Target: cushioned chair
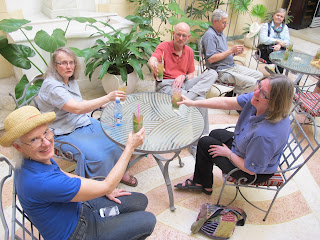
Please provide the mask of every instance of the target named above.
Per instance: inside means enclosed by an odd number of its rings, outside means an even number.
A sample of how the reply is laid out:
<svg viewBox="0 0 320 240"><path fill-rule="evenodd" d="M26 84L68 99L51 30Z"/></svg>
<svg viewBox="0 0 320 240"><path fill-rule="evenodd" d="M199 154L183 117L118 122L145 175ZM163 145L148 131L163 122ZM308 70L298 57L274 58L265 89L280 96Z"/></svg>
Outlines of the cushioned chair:
<svg viewBox="0 0 320 240"><path fill-rule="evenodd" d="M222 203L227 206L233 203L237 197L238 193L250 204L254 207L266 213L262 221L265 221L279 193L296 174L310 159L319 148L320 145L316 138L310 139L303 130L303 124L300 123L295 116L297 112L297 108L294 108L290 114L291 126L291 130L288 142L285 147L282 154L278 170L269 180L258 184L252 184L256 181L249 182L244 178L237 180L230 176L233 173L241 170L237 168L228 173L223 173L223 185L221 189L217 203L218 205ZM241 191L243 187L248 188L274 191L274 196L270 204L267 209L263 209L251 202L249 200ZM229 203L225 204L225 201L221 201L224 190L226 186L231 186L236 188L236 191L235 195ZM306 117L310 117L309 113L304 113ZM315 128L315 124L312 118L313 124Z"/></svg>
<svg viewBox="0 0 320 240"><path fill-rule="evenodd" d="M312 118L319 117L320 117L320 93L314 93L310 90L314 87L315 83L311 85L307 85L301 86L296 85L295 88L296 88L296 92L294 96L294 100L295 106L299 112L306 112L311 115Z"/></svg>
<svg viewBox="0 0 320 240"><path fill-rule="evenodd" d="M223 82L221 76L217 78L216 82L213 84L213 88L214 88L219 92L219 96L222 96L229 92L233 90L236 84L236 80L233 76L232 74L226 72L222 74L224 75L226 74L230 76L224 78ZM207 68L205 64L205 55L204 50L202 46L202 38L199 42L198 40L198 45L199 53L198 51L199 56L198 75L199 75L205 71L207 70ZM228 89L226 90L220 90L222 89L218 87L220 86L227 87L223 89ZM235 60L238 63L242 65L244 65L241 61Z"/></svg>
<svg viewBox="0 0 320 240"><path fill-rule="evenodd" d="M5 157L0 157L0 162L4 170L4 167L7 171L7 173L2 172L3 176L0 182L0 216L2 224L4 231L4 236L0 236L1 239L8 240L9 238L13 240L16 239L28 239L39 240L44 238L40 235L38 231L31 222L17 200L14 184L13 183L12 196L12 204L11 227L8 226L9 220L9 216L6 216L3 207L4 187L5 183L11 179L14 181L14 167L12 163ZM6 164L3 167L3 161Z"/></svg>

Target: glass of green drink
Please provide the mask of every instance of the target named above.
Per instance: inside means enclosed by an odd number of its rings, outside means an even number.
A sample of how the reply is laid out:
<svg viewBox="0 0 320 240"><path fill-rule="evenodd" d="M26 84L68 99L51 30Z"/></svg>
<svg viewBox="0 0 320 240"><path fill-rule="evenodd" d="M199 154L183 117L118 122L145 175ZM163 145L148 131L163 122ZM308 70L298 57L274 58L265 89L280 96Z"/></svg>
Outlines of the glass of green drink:
<svg viewBox="0 0 320 240"><path fill-rule="evenodd" d="M164 66L164 62L162 61L158 61L158 66L157 64L158 70L157 81L162 81L163 79Z"/></svg>
<svg viewBox="0 0 320 240"><path fill-rule="evenodd" d="M286 50L283 57L283 61L287 61L289 57L289 52L287 48Z"/></svg>
<svg viewBox="0 0 320 240"><path fill-rule="evenodd" d="M174 87L173 90L172 100L171 103L172 101L172 106L173 110L177 110L179 109L179 105L176 103L182 101L181 90L181 88Z"/></svg>
<svg viewBox="0 0 320 240"><path fill-rule="evenodd" d="M143 115L141 113L137 114L138 113L133 113L133 132L136 133L143 127Z"/></svg>

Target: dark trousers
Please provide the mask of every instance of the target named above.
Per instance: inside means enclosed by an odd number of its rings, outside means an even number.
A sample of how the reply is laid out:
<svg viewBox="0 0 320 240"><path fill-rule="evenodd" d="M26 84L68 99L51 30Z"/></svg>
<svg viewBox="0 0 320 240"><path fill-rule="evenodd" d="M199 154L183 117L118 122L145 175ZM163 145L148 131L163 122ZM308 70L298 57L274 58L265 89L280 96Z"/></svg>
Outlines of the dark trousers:
<svg viewBox="0 0 320 240"><path fill-rule="evenodd" d="M267 51L267 50L260 50L261 56L262 59L267 60L265 61L269 64L273 64L272 63L269 59L269 54L272 53ZM282 67L277 66L279 73L281 73L282 74L284 70ZM285 50L285 48L281 48L281 50Z"/></svg>
<svg viewBox="0 0 320 240"><path fill-rule="evenodd" d="M219 157L212 158L208 151L211 145L220 145L225 144L231 149L234 134L224 129L217 129L210 132L209 136L206 136L200 139L198 145L197 149L196 162L194 174L193 182L200 184L205 188L211 188L213 184L213 166L216 165L225 173L229 172L237 167L226 157L219 156ZM231 176L236 179L246 177L248 182L252 182L254 179L254 175L251 175L241 170L239 170L232 174ZM274 175L272 174L257 174L257 178L255 182L256 183L264 182Z"/></svg>

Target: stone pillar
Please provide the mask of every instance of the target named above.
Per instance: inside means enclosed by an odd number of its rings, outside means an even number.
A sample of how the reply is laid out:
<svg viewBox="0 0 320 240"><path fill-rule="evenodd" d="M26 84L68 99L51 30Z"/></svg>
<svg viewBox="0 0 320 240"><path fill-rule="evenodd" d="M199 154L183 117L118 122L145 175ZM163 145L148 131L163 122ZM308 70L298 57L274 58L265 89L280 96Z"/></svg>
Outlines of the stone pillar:
<svg viewBox="0 0 320 240"><path fill-rule="evenodd" d="M43 0L42 12L47 16L52 19L52 18L56 18L58 16L79 16L79 12L77 0Z"/></svg>

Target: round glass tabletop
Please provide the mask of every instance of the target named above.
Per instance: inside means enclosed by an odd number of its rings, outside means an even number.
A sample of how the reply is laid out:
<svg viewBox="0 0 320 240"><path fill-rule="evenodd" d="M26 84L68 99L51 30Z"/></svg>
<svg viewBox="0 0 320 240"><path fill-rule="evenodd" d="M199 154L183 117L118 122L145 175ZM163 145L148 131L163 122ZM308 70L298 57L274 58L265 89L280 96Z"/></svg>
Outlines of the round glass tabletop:
<svg viewBox="0 0 320 240"><path fill-rule="evenodd" d="M111 102L106 106L101 115L101 125L103 130L108 137L117 144L122 147L125 147L129 132L133 130L133 113L136 113L139 105L139 111L143 116L143 125L145 128L145 134L146 136L144 142L140 147L136 149L137 152L152 153L165 153L179 151L197 141L201 136L204 129L204 121L202 115L196 107L188 107L184 105L180 105L179 109L174 111L171 104L171 95L153 92L146 93L135 93L127 95L126 101L121 102L123 115L122 126L115 126L113 112L115 102Z"/></svg>
<svg viewBox="0 0 320 240"><path fill-rule="evenodd" d="M311 75L320 75L320 69L311 65L310 62L312 61L313 57L313 56L303 53L293 51L289 52L289 56L287 61L283 61L284 51L273 51L269 56L270 61L279 66L292 71L295 72Z"/></svg>

